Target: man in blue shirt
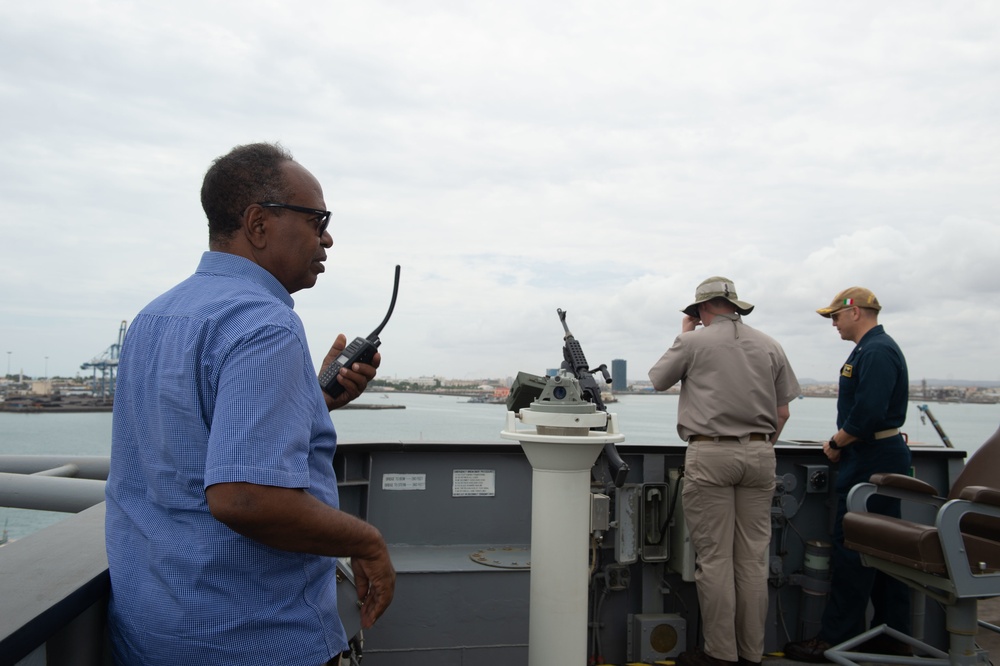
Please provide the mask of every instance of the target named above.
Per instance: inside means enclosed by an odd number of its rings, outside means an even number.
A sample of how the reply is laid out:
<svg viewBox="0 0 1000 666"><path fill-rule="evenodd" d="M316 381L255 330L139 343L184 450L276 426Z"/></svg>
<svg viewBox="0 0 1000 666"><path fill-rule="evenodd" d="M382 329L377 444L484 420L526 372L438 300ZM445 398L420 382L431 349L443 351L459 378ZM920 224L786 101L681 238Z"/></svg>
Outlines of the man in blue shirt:
<svg viewBox="0 0 1000 666"><path fill-rule="evenodd" d="M328 412L358 397L375 375L381 358L341 370L338 381L347 389L335 399L321 390L291 293L314 286L333 241L326 229L329 219L319 181L278 145L254 144L238 147L215 161L205 176L201 195L209 226L209 246L194 275L151 302L132 322L121 351L114 409L111 467L107 485L106 539L112 590L108 623L117 664L283 664L311 666L337 662L349 645L336 608L336 556L350 558L362 607L362 627L370 627L392 601L396 576L383 538L375 527L340 510L336 478L332 466L337 437ZM346 347L346 336L339 335L323 362L327 366Z"/></svg>
<svg viewBox="0 0 1000 666"><path fill-rule="evenodd" d="M874 609L873 626L885 624L908 635L910 629L908 588L902 583L874 569L863 566L857 553L845 547L842 521L846 511L846 496L855 484L868 481L872 474L883 472L907 474L910 468L910 451L899 429L905 421L909 387L907 365L900 348L876 321L881 307L872 291L859 287L852 287L838 294L830 305L816 311L831 320L843 339L853 341L856 346L841 369L837 407L837 431L823 449L831 462L840 463L836 484L838 507L835 519L831 563L831 592L823 616L819 635L808 640L790 643L785 646L786 658L800 661L825 662L824 651L865 631L865 616L870 598ZM858 647L857 651L901 655L913 654L905 644L885 634L881 634ZM871 512L900 517L900 500L874 496L867 505Z"/></svg>

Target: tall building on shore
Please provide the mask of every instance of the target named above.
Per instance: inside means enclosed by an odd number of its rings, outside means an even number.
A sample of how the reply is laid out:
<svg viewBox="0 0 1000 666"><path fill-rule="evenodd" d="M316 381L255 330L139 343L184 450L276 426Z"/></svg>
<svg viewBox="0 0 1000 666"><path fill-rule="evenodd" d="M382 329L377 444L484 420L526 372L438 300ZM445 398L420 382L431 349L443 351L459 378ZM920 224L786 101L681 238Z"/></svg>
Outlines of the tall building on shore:
<svg viewBox="0 0 1000 666"><path fill-rule="evenodd" d="M626 391L628 386L627 379L627 364L625 359L613 359L611 364L612 386L612 391L622 392Z"/></svg>

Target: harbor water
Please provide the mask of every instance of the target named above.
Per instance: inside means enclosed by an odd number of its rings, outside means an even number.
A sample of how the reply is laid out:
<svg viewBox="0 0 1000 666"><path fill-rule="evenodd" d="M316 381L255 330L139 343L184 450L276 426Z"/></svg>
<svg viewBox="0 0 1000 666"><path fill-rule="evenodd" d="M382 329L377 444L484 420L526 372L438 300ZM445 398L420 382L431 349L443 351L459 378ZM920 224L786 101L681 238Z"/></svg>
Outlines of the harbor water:
<svg viewBox="0 0 1000 666"><path fill-rule="evenodd" d="M400 406L404 409L355 409L333 412L333 418L341 442L415 441L503 441L499 434L505 424L505 408L502 404L471 403L468 398L430 394L372 393L362 395L357 402L378 407ZM0 454L105 455L110 454L111 413L38 413L24 414L0 412ZM676 428L677 395L628 395L609 405L607 410L617 413L626 444L679 444ZM929 408L955 447L971 453L1000 427L1000 404L928 403ZM791 417L782 434L782 440L826 441L833 433L836 414L836 401L828 398L801 398L790 405ZM10 539L16 539L63 519L65 514L0 508L0 525L6 523ZM941 439L930 422L918 408L924 402L912 401L904 430L912 441L940 445Z"/></svg>

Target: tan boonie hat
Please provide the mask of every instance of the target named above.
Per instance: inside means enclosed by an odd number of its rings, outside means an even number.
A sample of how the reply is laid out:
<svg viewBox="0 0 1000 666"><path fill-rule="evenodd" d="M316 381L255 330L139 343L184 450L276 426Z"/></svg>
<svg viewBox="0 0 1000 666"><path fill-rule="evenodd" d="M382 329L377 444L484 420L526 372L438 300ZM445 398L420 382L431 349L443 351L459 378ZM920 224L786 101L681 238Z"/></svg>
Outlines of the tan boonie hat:
<svg viewBox="0 0 1000 666"><path fill-rule="evenodd" d="M754 309L753 305L738 299L734 283L727 278L716 276L704 280L696 289L694 302L681 311L685 314L692 317L699 317L697 305L715 298L724 298L735 306L739 314L747 315Z"/></svg>
<svg viewBox="0 0 1000 666"><path fill-rule="evenodd" d="M880 311L881 307L875 295L868 289L861 287L851 287L838 293L829 306L815 311L822 316L829 318L833 314L845 308L855 306Z"/></svg>

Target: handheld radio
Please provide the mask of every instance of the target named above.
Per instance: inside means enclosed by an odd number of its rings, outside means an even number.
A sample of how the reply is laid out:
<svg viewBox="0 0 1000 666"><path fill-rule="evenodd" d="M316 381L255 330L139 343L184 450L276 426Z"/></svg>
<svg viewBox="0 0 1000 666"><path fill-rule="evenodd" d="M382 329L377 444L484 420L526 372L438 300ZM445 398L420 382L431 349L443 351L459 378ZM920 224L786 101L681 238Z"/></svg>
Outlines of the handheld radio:
<svg viewBox="0 0 1000 666"><path fill-rule="evenodd" d="M334 398L344 392L345 387L336 380L342 367L351 367L355 363L370 363L381 343L378 336L388 321L394 309L398 291L400 275L400 266L396 265L393 291L388 311L382 322L366 338L356 337L341 353L319 376L319 382L324 392Z"/></svg>

